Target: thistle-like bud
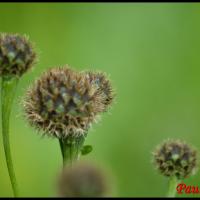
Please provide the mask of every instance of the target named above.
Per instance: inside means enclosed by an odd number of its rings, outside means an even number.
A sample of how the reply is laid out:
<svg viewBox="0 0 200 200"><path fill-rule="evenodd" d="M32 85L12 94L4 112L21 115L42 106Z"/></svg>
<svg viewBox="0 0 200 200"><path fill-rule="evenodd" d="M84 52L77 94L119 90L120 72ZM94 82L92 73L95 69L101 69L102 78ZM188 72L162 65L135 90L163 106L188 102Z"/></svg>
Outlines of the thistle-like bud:
<svg viewBox="0 0 200 200"><path fill-rule="evenodd" d="M166 140L162 145L158 146L154 153L153 152L154 157L154 161L155 165L159 172L165 176L169 177L176 176L178 180L179 179L182 179L187 177L190 175L194 174L197 168L197 154L196 150L195 150L187 144L186 143L179 140Z"/></svg>
<svg viewBox="0 0 200 200"><path fill-rule="evenodd" d="M96 115L105 110L105 100L104 95L99 95L99 88L95 84L91 84L91 81L86 74L77 72L67 67L62 68L55 68L51 69L45 73L42 77L37 80L33 86L29 90L26 97L24 102L26 115L30 123L35 126L49 135L55 136L59 138L64 138L70 134L79 136L84 134L89 128L91 124L95 119Z"/></svg>
<svg viewBox="0 0 200 200"><path fill-rule="evenodd" d="M95 91L96 91L96 95L99 96L100 99L102 103L101 106L102 106L101 109L102 112L106 111L108 107L112 104L114 96L112 87L110 82L107 78L106 74L101 72L92 72L88 71L90 72L85 72L87 77L89 78L89 81L92 86L93 86Z"/></svg>
<svg viewBox="0 0 200 200"><path fill-rule="evenodd" d="M34 63L36 58L36 54L33 49L32 45L27 38L27 37L16 34L10 34L2 33L4 34L0 34L0 76L16 76L20 77L21 76L28 70L29 70Z"/></svg>
<svg viewBox="0 0 200 200"><path fill-rule="evenodd" d="M59 177L58 184L58 195L61 197L104 197L110 194L110 189L108 186L108 181L107 177L101 169L90 163L82 162L81 163L77 163L73 165L73 167L69 166L65 167Z"/></svg>

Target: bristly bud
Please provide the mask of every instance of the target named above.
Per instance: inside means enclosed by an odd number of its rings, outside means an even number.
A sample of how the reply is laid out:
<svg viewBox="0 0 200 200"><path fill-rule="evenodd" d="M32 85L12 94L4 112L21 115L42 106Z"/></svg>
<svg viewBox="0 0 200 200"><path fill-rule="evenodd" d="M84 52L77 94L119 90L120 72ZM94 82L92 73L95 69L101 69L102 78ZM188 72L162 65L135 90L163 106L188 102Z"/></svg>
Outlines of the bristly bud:
<svg viewBox="0 0 200 200"><path fill-rule="evenodd" d="M80 136L87 132L91 124L95 119L96 115L105 110L105 99L103 95L99 95L99 87L95 87L97 86L93 84L92 85L90 80L86 74L77 72L67 67L61 68L53 68L48 71L39 79L36 82L29 90L26 97L24 102L26 115L30 123L35 126L39 129L44 131L47 135L51 135L60 138L64 138L71 134L75 136Z"/></svg>
<svg viewBox="0 0 200 200"><path fill-rule="evenodd" d="M96 92L96 95L99 96L100 99L102 103L102 112L106 111L108 107L112 104L114 97L114 95L112 87L110 82L107 78L106 74L101 72L94 72L88 71L90 72L85 72L86 75L89 79L90 84L91 84Z"/></svg>
<svg viewBox="0 0 200 200"><path fill-rule="evenodd" d="M73 165L73 167L69 166L66 166L63 170L59 177L58 184L58 195L61 197L104 197L110 194L110 189L108 186L108 180L106 176L101 169L90 163L82 162L81 163L77 163Z"/></svg>
<svg viewBox="0 0 200 200"><path fill-rule="evenodd" d="M16 34L11 34L3 33L1 34L0 35L0 76L15 76L19 77L23 75L26 71L30 69L34 63L36 59L36 54L33 49L32 45L27 38L27 37Z"/></svg>
<svg viewBox="0 0 200 200"><path fill-rule="evenodd" d="M197 168L197 152L190 146L184 142L183 142L179 140L166 140L162 145L158 146L154 153L153 152L154 157L154 161L155 165L159 172L165 176L169 177L176 176L178 180L179 179L182 179L187 177L195 173Z"/></svg>

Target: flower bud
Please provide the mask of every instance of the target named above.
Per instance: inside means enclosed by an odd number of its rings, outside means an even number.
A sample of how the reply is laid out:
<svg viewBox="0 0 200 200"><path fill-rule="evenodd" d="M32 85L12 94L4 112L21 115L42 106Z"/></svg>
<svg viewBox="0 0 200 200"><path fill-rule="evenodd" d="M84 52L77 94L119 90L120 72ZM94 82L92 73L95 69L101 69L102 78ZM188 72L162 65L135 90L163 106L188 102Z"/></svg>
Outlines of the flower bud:
<svg viewBox="0 0 200 200"><path fill-rule="evenodd" d="M197 168L197 152L190 146L184 142L183 142L179 140L166 140L162 145L158 146L154 153L153 152L154 157L154 161L155 165L159 172L165 176L171 177L176 175L177 179L182 179L187 177L195 172Z"/></svg>
<svg viewBox="0 0 200 200"><path fill-rule="evenodd" d="M88 71L90 72L86 72L88 78L91 85L93 86L96 93L96 96L99 97L99 98L101 102L101 107L100 105L101 110L99 111L103 112L106 111L108 107L112 104L114 96L112 87L110 82L107 78L106 74L101 72L92 72Z"/></svg>
<svg viewBox="0 0 200 200"><path fill-rule="evenodd" d="M9 34L3 33L5 34L0 34L0 76L18 76L18 77L22 76L25 72L31 68L34 63L36 59L36 54L33 49L32 44L28 41L27 37L16 34Z"/></svg>
<svg viewBox="0 0 200 200"><path fill-rule="evenodd" d="M25 111L27 118L31 125L33 125L39 129L44 131L47 135L51 135L55 136L59 138L64 138L71 134L75 136L80 136L87 132L87 131L97 115L104 110L105 104L105 100L104 95L99 95L99 87L101 86L96 87L84 73L80 73L73 70L67 67L61 68L55 68L51 69L41 76L29 90L26 96L24 104L25 106ZM102 93L104 87L102 84L101 88L102 88L100 93Z"/></svg>
<svg viewBox="0 0 200 200"><path fill-rule="evenodd" d="M62 172L59 177L58 186L58 193L60 197L102 197L107 196L109 192L107 179L105 175L101 169L96 167L95 165L89 163L81 162L82 163L77 163L72 166L74 167L68 166L66 166Z"/></svg>

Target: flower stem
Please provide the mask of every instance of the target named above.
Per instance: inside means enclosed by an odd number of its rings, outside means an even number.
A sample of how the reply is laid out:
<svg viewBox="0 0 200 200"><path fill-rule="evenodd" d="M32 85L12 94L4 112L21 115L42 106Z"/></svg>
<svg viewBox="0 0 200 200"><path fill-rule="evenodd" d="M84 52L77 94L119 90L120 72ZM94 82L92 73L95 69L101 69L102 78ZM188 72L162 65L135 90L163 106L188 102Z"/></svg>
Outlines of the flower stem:
<svg viewBox="0 0 200 200"><path fill-rule="evenodd" d="M66 165L70 165L72 166L74 162L76 162L78 160L80 152L81 152L82 147L84 143L85 138L84 136L76 137L68 136L67 138L63 139L59 139L60 146L63 159L63 168Z"/></svg>
<svg viewBox="0 0 200 200"><path fill-rule="evenodd" d="M167 197L175 197L176 193L176 189L178 182L177 178L175 177L177 176L172 176L169 180L169 188Z"/></svg>
<svg viewBox="0 0 200 200"><path fill-rule="evenodd" d="M9 130L9 123L11 110L14 97L18 81L18 78L2 77L1 93L2 119L2 126L3 142L6 160L8 171L12 187L14 195L16 198L18 195L18 190L17 183L16 179L13 165L12 160L10 147Z"/></svg>

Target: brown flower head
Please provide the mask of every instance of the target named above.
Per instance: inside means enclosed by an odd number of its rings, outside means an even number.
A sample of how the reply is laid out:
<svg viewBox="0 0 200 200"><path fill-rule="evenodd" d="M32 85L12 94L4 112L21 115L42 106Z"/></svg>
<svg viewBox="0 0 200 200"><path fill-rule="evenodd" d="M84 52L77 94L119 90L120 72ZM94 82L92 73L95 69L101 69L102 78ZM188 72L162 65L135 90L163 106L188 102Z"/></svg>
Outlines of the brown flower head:
<svg viewBox="0 0 200 200"><path fill-rule="evenodd" d="M26 116L31 125L35 126L39 129L44 131L47 135L51 135L55 136L59 138L64 138L70 134L77 135L77 136L82 135L87 132L87 131L97 115L104 110L104 102L105 104L104 95L98 92L99 88L95 84L91 84L90 79L85 75L87 74L77 72L67 67L62 68L55 68L51 69L44 74L37 80L33 86L29 89L24 102Z"/></svg>
<svg viewBox="0 0 200 200"><path fill-rule="evenodd" d="M76 163L72 166L74 167L68 166L66 166L62 172L59 177L58 186L58 193L60 197L103 197L107 195L110 193L108 185L108 181L106 176L101 169L90 163L82 162L80 163Z"/></svg>
<svg viewBox="0 0 200 200"><path fill-rule="evenodd" d="M31 67L34 63L36 59L36 54L33 49L32 44L28 41L27 37L16 34L10 34L2 33L4 34L0 34L0 76L17 76L19 77L23 75L27 70L31 68Z"/></svg>
<svg viewBox="0 0 200 200"><path fill-rule="evenodd" d="M102 112L106 111L108 107L112 104L114 96L113 90L110 82L107 78L106 74L101 72L94 72L88 71L90 72L85 72L87 77L88 78L90 83L96 90L96 96L97 94L100 98L102 103Z"/></svg>
<svg viewBox="0 0 200 200"><path fill-rule="evenodd" d="M170 176L175 176L179 179L183 179L192 174L196 171L197 167L197 154L196 150L195 150L187 144L186 143L179 140L168 140L158 147L157 148L153 154L154 156L154 161L155 165L159 172L165 176L172 177Z"/></svg>

